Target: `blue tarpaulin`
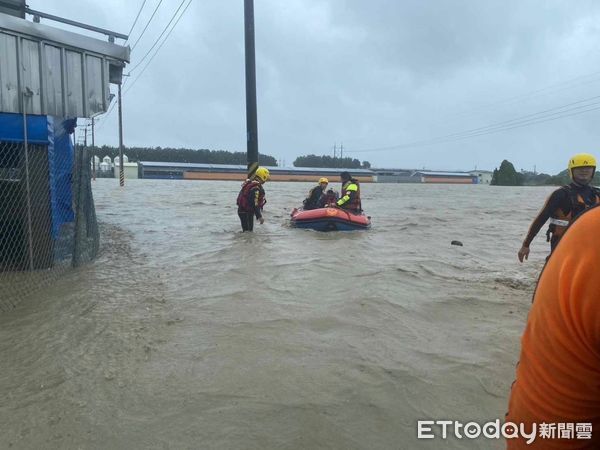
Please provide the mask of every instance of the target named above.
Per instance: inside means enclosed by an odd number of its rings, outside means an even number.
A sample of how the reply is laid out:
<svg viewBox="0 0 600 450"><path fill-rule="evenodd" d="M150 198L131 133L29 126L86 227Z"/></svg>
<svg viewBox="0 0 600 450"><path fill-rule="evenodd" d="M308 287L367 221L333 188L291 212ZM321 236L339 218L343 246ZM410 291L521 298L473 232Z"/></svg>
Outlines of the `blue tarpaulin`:
<svg viewBox="0 0 600 450"><path fill-rule="evenodd" d="M24 142L24 136L23 115L10 113L0 113L0 141L7 142ZM48 125L48 116L27 115L27 128L28 142L34 144L47 145L49 132Z"/></svg>
<svg viewBox="0 0 600 450"><path fill-rule="evenodd" d="M72 133L75 125L75 119L60 119L47 116L27 115L27 135L29 143L46 146L48 151L48 172L50 192L52 223L52 235L54 239L58 238L61 225L75 220L72 205L72 182L73 160L73 147L69 133ZM0 113L0 142L24 142L23 114Z"/></svg>
<svg viewBox="0 0 600 450"><path fill-rule="evenodd" d="M50 184L52 208L52 230L53 238L57 239L62 224L74 221L74 214L72 206L72 182L73 160L73 147L69 132L72 128L72 120L66 119L55 119L54 124L53 143L48 146Z"/></svg>

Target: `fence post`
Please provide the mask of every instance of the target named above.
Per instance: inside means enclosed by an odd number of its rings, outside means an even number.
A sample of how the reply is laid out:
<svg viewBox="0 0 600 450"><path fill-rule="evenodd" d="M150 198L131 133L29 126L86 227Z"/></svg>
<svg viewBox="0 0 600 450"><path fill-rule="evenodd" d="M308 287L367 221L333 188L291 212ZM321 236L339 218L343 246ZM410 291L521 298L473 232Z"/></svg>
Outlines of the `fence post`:
<svg viewBox="0 0 600 450"><path fill-rule="evenodd" d="M74 192L74 208L75 216L74 237L72 261L72 267L79 267L81 263L80 255L81 251L80 245L81 235L81 171L80 169L82 157L80 146L75 145L74 150L74 161L73 174L72 178L73 182L72 188Z"/></svg>
<svg viewBox="0 0 600 450"><path fill-rule="evenodd" d="M24 150L25 178L26 191L27 221L28 243L29 268L32 272L34 268L33 249L32 217L31 206L31 192L30 188L29 165L28 139L27 120L27 114L24 107L23 118L24 142L23 146Z"/></svg>

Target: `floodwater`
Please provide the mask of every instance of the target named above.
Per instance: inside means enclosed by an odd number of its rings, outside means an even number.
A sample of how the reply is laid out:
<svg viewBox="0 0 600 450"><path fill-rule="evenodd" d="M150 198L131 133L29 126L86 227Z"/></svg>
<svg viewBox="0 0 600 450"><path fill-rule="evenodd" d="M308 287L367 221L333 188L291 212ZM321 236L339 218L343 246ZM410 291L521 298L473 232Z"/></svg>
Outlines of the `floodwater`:
<svg viewBox="0 0 600 450"><path fill-rule="evenodd" d="M289 228L288 212L300 203L310 185L305 183L267 183L266 224L256 224L254 234L241 233L235 207L238 182L132 180L121 190L115 179L95 181L94 192L102 233L101 255L95 262L69 274L38 295L23 300L16 309L0 315L0 448L102 449L502 449L502 441L445 439L417 440L417 420L454 420L483 422L503 418L533 288L547 252L542 235L535 240L529 262L520 265L515 255L531 221L552 188L386 184L363 184L363 206L374 222L371 231L320 233ZM452 240L462 241L463 247L449 245Z"/></svg>

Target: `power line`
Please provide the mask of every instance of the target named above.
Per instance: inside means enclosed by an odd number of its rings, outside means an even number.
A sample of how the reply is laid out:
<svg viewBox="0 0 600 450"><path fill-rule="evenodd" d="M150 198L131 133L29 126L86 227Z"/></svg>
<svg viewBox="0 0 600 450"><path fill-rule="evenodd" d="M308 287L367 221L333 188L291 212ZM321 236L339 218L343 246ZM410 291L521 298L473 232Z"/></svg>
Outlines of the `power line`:
<svg viewBox="0 0 600 450"><path fill-rule="evenodd" d="M156 45L160 40L169 27L186 0L182 0L179 6L164 29L147 52L135 66L129 70L129 73L133 72L146 58L149 55Z"/></svg>
<svg viewBox="0 0 600 450"><path fill-rule="evenodd" d="M146 25L142 31L140 35L132 47L132 51L136 46L139 41L144 34L155 15L157 11L163 0L160 0L152 14Z"/></svg>
<svg viewBox="0 0 600 450"><path fill-rule="evenodd" d="M435 143L451 142L464 139L505 131L517 128L521 128L527 126L573 116L600 109L600 106L596 106L594 105L600 105L600 102L596 102L590 104L564 111L561 113L555 113L543 117L527 120L520 123L516 123L512 125L494 128L476 133L472 134L467 134L443 141L437 142ZM576 111L569 114L563 114L564 112L568 112L570 111ZM576 110L587 107L588 109ZM590 106L594 106L595 107L589 108Z"/></svg>
<svg viewBox="0 0 600 450"><path fill-rule="evenodd" d="M383 151L432 145L466 139L527 126L572 116L600 109L600 101L591 101L600 99L600 96L596 96L581 100L557 107L509 120L492 124L482 127L472 129L428 139L410 142L409 143L377 148L347 151L351 153L362 153ZM581 103L586 103L578 106L570 107Z"/></svg>
<svg viewBox="0 0 600 450"><path fill-rule="evenodd" d="M584 75L580 75L576 77L561 81L533 91L507 98L502 100L478 107L461 111L444 116L445 118L456 117L466 117L475 113L482 111L495 109L496 106L513 104L526 99L538 97L551 93L558 92L600 81L600 71L596 71ZM444 123L448 123L448 120L432 121L432 125ZM348 141L355 141L358 139L345 139Z"/></svg>
<svg viewBox="0 0 600 450"><path fill-rule="evenodd" d="M487 130L487 131L469 135L458 136L442 140L420 141L400 145L392 147L373 149L347 151L351 153L365 153L381 151L398 149L419 147L444 143L452 142L499 132L527 126L573 116L600 109L600 106L591 108L569 114L565 114L554 117L545 118L538 120L531 120L523 123L496 129Z"/></svg>
<svg viewBox="0 0 600 450"><path fill-rule="evenodd" d="M537 120L529 121L527 123L515 124L516 125L481 132L476 134L460 136L454 138L443 140L436 142L424 142L412 145L408 144L402 148L416 147L420 147L437 144L453 142L470 138L481 136L523 127L537 124L545 122L557 120L562 118L569 117L600 109L600 105L596 107L590 108L569 114L564 114L553 117L545 118Z"/></svg>
<svg viewBox="0 0 600 450"><path fill-rule="evenodd" d="M495 108L496 106L517 103L522 100L539 97L550 93L562 91L576 87L600 81L600 71L596 71L588 74L582 75L553 84L547 86L530 92L518 95L485 105L471 109L464 110L450 115L457 117L467 116L474 113ZM584 81L580 81L580 80L588 79Z"/></svg>
<svg viewBox="0 0 600 450"><path fill-rule="evenodd" d="M189 0L188 4L187 4L170 30L160 45L150 59L146 64L142 70L129 86L129 88L122 94L125 95L133 87L135 83L142 75L160 49L168 39L170 35L177 25L189 7L193 0ZM97 128L99 130L107 120L110 115L116 106L117 102L115 100L112 104L108 110L103 116L103 120ZM128 80L129 79L125 79L123 86L124 87Z"/></svg>
<svg viewBox="0 0 600 450"><path fill-rule="evenodd" d="M568 109L564 109L581 103L591 102L589 101L600 99L600 95L592 97L563 105L545 110L530 114L506 121L498 122L493 124L443 136L437 139L452 137L461 135L481 132L500 127L513 125L520 122L533 120L566 112L598 104L598 102L588 104Z"/></svg>
<svg viewBox="0 0 600 450"><path fill-rule="evenodd" d="M141 6L131 27L127 35L128 35L128 39L125 42L126 44L129 39L129 35L130 36L133 29L134 28L141 13L147 0L143 0L143 2Z"/></svg>
<svg viewBox="0 0 600 450"><path fill-rule="evenodd" d="M194 0L189 0L189 1L173 25L169 32L159 46L138 75L132 82L125 94L130 91L135 84L137 80L141 77L152 61L157 54L168 39L172 32L176 27L179 22L193 1Z"/></svg>
<svg viewBox="0 0 600 450"><path fill-rule="evenodd" d="M105 123L115 107L115 106L117 103L117 101L114 101L110 106L110 107L106 113L102 116L102 119L96 129L99 130L103 127L104 123ZM125 83L124 81L123 86Z"/></svg>

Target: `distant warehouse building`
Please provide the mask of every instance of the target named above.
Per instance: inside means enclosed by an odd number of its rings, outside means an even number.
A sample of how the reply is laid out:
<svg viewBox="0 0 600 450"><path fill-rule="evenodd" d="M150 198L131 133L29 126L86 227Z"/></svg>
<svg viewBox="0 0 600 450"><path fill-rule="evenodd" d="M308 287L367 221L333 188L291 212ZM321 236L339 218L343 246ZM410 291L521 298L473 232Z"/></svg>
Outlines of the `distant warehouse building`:
<svg viewBox="0 0 600 450"><path fill-rule="evenodd" d="M373 169L377 178L377 182L382 183L440 183L463 184L477 184L479 181L477 174L464 172L423 171L408 169Z"/></svg>
<svg viewBox="0 0 600 450"><path fill-rule="evenodd" d="M123 164L124 174L125 179L137 179L139 174L138 163L134 162L124 162ZM120 177L120 163L116 157L116 159L113 170L115 179Z"/></svg>
<svg viewBox="0 0 600 450"><path fill-rule="evenodd" d="M493 177L493 172L489 171L479 170L481 171L473 171L469 172L470 174L478 177L478 184L490 185Z"/></svg>
<svg viewBox="0 0 600 450"><path fill-rule="evenodd" d="M461 184L478 184L478 177L469 173L461 172L449 172L427 171L418 171L417 173L420 177L422 183L438 183Z"/></svg>
<svg viewBox="0 0 600 450"><path fill-rule="evenodd" d="M139 177L149 179L176 179L199 180L236 180L241 181L246 178L247 170L245 165L200 164L188 163L153 162L141 161L139 165ZM301 167L297 168L271 167L267 166L271 176L271 181L295 181L316 182L321 177L327 177L330 182L340 182L339 176L340 172L346 170L360 182L375 182L377 177L373 171L365 169L307 168Z"/></svg>
<svg viewBox="0 0 600 450"><path fill-rule="evenodd" d="M139 171L138 168L138 163L134 162L129 162L127 155L123 155L123 165L124 177L127 179L137 179ZM116 156L114 159L114 166L113 170L115 179L120 177L120 157Z"/></svg>
<svg viewBox="0 0 600 450"><path fill-rule="evenodd" d="M421 177L419 176L417 171L410 169L380 169L376 168L371 170L375 172L377 179L377 183L421 183Z"/></svg>

